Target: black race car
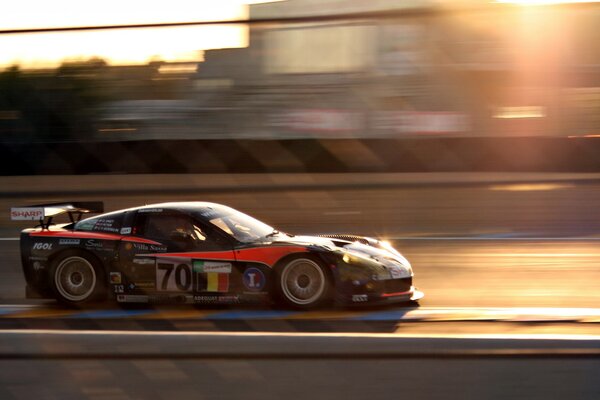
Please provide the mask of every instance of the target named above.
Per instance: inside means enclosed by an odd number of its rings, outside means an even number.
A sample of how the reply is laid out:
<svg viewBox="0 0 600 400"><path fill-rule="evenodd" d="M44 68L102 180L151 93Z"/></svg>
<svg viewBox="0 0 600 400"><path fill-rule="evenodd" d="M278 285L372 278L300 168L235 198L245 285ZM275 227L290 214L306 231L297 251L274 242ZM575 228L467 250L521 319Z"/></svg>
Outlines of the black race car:
<svg viewBox="0 0 600 400"><path fill-rule="evenodd" d="M11 209L11 219L16 220L40 220L39 227L22 230L20 243L27 298L54 298L63 303L73 305L112 298L119 302L153 303L158 302L176 302L206 304L227 304L275 301L294 308L308 309L333 301L347 303L363 303L415 301L424 296L413 285L413 273L410 263L386 242L371 238L348 235L297 236L281 232L245 214L226 206L203 202L180 202L157 204L116 211L82 220L83 214L103 212L103 204L99 202L49 204ZM71 223L53 224L53 219L60 214L68 215Z"/></svg>

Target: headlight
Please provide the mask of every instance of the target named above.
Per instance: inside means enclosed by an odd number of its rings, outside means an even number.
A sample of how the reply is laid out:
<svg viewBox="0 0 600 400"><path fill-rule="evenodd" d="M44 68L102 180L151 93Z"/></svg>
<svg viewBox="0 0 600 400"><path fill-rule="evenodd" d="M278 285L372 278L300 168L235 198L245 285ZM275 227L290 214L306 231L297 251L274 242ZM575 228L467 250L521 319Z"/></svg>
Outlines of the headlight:
<svg viewBox="0 0 600 400"><path fill-rule="evenodd" d="M347 264L356 264L371 263L372 261L371 259L364 257L352 254L346 252L346 253L343 254L342 260Z"/></svg>

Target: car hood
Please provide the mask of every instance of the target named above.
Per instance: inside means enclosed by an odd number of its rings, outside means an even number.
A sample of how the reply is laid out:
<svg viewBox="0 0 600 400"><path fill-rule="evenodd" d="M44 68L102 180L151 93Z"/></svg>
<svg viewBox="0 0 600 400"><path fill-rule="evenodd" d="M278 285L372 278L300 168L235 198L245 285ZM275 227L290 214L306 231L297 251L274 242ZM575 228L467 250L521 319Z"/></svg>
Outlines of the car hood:
<svg viewBox="0 0 600 400"><path fill-rule="evenodd" d="M376 261L387 267L395 267L399 264L411 270L411 266L407 259L398 252L392 248L388 249L372 245L364 244L358 241L351 242L346 240L339 240L325 237L311 236L295 236L289 237L283 234L278 237L273 238L271 243L284 244L289 244L303 246L311 246L320 247L329 250L341 250L346 253Z"/></svg>

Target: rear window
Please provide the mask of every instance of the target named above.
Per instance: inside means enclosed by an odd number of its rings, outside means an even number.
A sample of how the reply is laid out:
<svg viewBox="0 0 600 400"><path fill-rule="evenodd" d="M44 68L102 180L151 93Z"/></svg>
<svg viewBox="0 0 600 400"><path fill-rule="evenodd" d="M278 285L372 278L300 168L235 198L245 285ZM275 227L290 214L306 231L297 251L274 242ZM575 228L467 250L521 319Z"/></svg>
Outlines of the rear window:
<svg viewBox="0 0 600 400"><path fill-rule="evenodd" d="M122 225L124 213L119 213L117 214L106 214L96 217L86 219L79 222L75 225L75 230L82 231L91 231L111 233L119 233Z"/></svg>

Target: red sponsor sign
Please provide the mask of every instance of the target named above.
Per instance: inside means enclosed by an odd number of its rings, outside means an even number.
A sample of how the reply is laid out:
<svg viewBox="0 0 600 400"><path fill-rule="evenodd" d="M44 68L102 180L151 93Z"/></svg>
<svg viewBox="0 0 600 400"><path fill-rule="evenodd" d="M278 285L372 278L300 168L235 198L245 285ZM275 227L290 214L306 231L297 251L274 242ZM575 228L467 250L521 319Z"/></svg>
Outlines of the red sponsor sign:
<svg viewBox="0 0 600 400"><path fill-rule="evenodd" d="M41 208L31 208L23 207L21 208L11 208L11 220L38 220L44 218L44 209L40 207Z"/></svg>

